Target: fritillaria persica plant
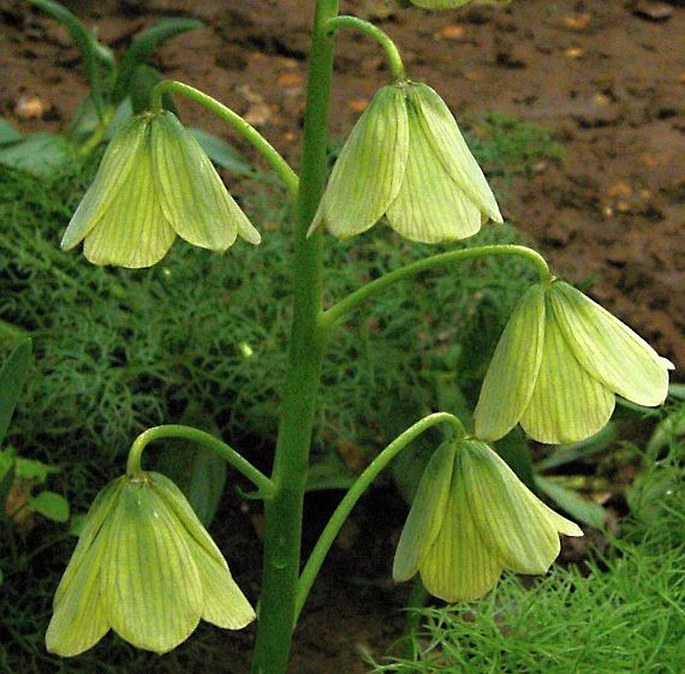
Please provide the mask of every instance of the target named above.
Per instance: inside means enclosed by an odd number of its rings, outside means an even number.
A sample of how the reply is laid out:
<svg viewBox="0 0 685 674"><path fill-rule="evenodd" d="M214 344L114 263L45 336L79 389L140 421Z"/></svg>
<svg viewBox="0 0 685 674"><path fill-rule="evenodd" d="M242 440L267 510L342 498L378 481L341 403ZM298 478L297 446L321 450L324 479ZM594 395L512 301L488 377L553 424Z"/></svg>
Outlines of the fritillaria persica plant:
<svg viewBox="0 0 685 674"><path fill-rule="evenodd" d="M254 484L265 511L264 560L253 674L283 674L286 670L293 630L322 562L347 515L372 481L413 439L439 423L451 428L451 438L437 448L424 473L399 542L393 568L394 579L404 582L419 573L429 593L448 601L471 601L491 589L504 569L526 574L545 573L560 551L559 535L582 536L580 527L552 511L526 488L486 442L500 439L518 423L533 438L544 443L565 443L587 438L608 423L617 394L642 405L657 406L667 397L669 364L630 329L577 290L552 275L541 255L522 245L493 245L460 249L434 255L387 273L327 307L323 305L322 250L337 243L329 235L347 239L384 221L403 238L428 243L458 240L475 234L487 221L502 222L495 198L447 106L430 86L408 79L396 46L385 33L362 19L339 15L338 0L316 0L300 176L254 128L215 99L185 84L163 80L153 87L150 109L121 124L108 147L94 181L66 229L61 246L69 251L83 241L85 256L95 264L147 268L162 259L176 238L221 253L241 238L258 245L261 236L229 194L203 150L162 102L170 94L182 95L212 111L250 142L283 180L292 199L294 251L292 274L293 314L287 376L283 384L278 438L270 475L263 474L230 446L199 429L171 424L144 431L131 446L126 473L103 489L90 510L80 540L55 596L53 617L47 632L48 651L71 657L93 646L110 628L139 648L165 653L187 638L201 619L232 630L253 622L256 613L234 581L225 560L181 492L166 477L141 468L142 451L151 441L182 437L215 451ZM396 282L433 268L455 266L462 260L491 256L521 256L535 267L539 279L521 299L505 329L486 376L475 413L475 435L469 435L455 415L439 411L416 422L385 448L350 487L303 567L300 552L303 500L322 361L329 337L351 313ZM388 57L393 80L382 86L349 135L326 186L327 126L335 34L342 29L358 30L379 43ZM466 0L411 0L422 8L444 8L465 4Z"/></svg>

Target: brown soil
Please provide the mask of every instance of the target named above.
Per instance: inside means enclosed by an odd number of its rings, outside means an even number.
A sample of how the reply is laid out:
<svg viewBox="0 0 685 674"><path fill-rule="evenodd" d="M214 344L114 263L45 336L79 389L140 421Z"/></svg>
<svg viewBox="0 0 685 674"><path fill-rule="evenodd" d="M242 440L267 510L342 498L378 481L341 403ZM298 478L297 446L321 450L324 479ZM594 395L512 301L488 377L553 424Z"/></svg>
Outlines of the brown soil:
<svg viewBox="0 0 685 674"><path fill-rule="evenodd" d="M563 161L543 163L533 177L519 178L507 190L502 208L506 217L535 238L557 273L576 283L593 278L592 295L651 341L680 367L685 366L685 303L682 291L685 279L685 173L682 162L685 151L685 10L680 3L562 0L516 0L507 8L474 7L460 11L426 14L414 9L399 10L380 0L343 0L341 10L374 20L398 42L411 77L434 86L465 125L476 122L488 111L505 112L552 128L565 149ZM304 104L308 35L313 2L302 0L245 0L221 3L204 0L75 0L65 3L89 25L97 25L102 40L118 51L141 29L163 16L195 16L206 26L171 40L155 57L155 64L170 78L179 79L207 91L247 117L296 165ZM77 54L64 30L17 0L0 0L0 92L0 112L23 131L63 129L86 90ZM334 574L324 573L300 630L293 672L362 672L358 642L381 654L399 626L397 594L384 588L390 565L390 551L384 565L377 563L373 572L383 580L359 590ZM339 40L331 124L334 137L348 131L363 107L389 75L377 46L361 36L345 34ZM184 118L220 135L226 132L205 111L184 103ZM368 564L348 554L348 576L363 576ZM35 119L21 102L35 95L43 103ZM383 617L395 613L390 624Z"/></svg>

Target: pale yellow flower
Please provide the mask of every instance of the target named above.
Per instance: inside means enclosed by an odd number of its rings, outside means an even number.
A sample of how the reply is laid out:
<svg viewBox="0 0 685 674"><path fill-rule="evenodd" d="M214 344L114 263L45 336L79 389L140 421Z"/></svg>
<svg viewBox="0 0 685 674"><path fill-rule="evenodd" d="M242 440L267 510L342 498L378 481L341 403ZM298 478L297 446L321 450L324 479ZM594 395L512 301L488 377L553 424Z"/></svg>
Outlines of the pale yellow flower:
<svg viewBox="0 0 685 674"><path fill-rule="evenodd" d="M518 423L533 438L543 443L558 444L575 442L593 435L607 423L613 411L617 394L639 405L659 406L668 394L668 372L673 366L627 326L575 288L560 280L549 284L533 286L522 298L507 323L485 377L475 413L476 435L486 440L495 440L502 437Z"/></svg>
<svg viewBox="0 0 685 674"><path fill-rule="evenodd" d="M423 474L399 542L393 566L393 578L397 581L407 581L418 572L428 592L448 602L476 600L493 587L504 569L523 574L545 574L560 551L559 533L571 536L583 536L577 525L555 513L530 492L501 458L483 442L465 439L446 442L435 452Z"/></svg>
<svg viewBox="0 0 685 674"><path fill-rule="evenodd" d="M152 471L116 479L101 491L90 509L77 546L57 590L54 600L54 613L46 634L47 651L63 656L74 656L92 647L112 628L124 639L139 648L162 653L173 649L187 638L202 619L223 628L239 629L254 621L255 613L233 579L224 558L198 519L180 490L165 476Z"/></svg>
<svg viewBox="0 0 685 674"><path fill-rule="evenodd" d="M239 236L254 244L260 243L260 235L227 191L211 162L198 143L171 112L141 114L124 123L109 144L95 178L68 225L61 243L63 249L70 250L84 240L84 252L89 261L99 265L114 265L132 268L148 267L158 262L168 251L177 235L194 245L220 252L227 250Z"/></svg>
<svg viewBox="0 0 685 674"><path fill-rule="evenodd" d="M503 222L493 194L480 168L465 142L453 116L438 94L424 83L398 82L381 88L352 131L337 160L309 233L322 224L338 238L347 238L367 230L385 215L390 226L402 236L413 241L431 243L466 238L476 233L486 219Z"/></svg>

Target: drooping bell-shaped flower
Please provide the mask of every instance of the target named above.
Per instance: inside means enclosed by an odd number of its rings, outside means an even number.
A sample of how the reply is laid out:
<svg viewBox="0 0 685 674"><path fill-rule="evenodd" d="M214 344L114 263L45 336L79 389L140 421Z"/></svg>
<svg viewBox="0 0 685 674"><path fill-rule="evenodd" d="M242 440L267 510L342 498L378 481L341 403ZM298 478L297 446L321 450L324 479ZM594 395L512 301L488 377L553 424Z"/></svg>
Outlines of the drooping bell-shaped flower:
<svg viewBox="0 0 685 674"><path fill-rule="evenodd" d="M571 536L583 536L577 525L554 512L529 491L508 466L491 448L481 441L462 439L445 443L434 453L423 474L408 517L400 538L393 565L393 578L397 581L410 580L418 571L427 590L433 595L449 602L476 600L493 587L504 569L524 574L545 574L560 551L559 533Z"/></svg>
<svg viewBox="0 0 685 674"><path fill-rule="evenodd" d="M220 252L227 250L239 235L254 245L260 242L260 235L228 192L210 161L198 143L170 111L141 114L124 123L109 144L96 176L68 225L61 243L63 249L70 250L84 240L84 252L89 261L99 265L114 265L132 268L148 267L158 262L168 251L177 235L194 245Z"/></svg>
<svg viewBox="0 0 685 674"><path fill-rule="evenodd" d="M90 509L76 548L57 590L54 600L54 613L46 634L47 651L63 656L74 656L92 647L112 628L124 639L139 648L162 653L169 651L186 639L202 619L226 629L239 629L254 621L255 613L232 577L224 558L198 519L182 493L168 478L156 472L142 472L134 476L124 476L112 482L100 492Z"/></svg>
<svg viewBox="0 0 685 674"><path fill-rule="evenodd" d="M495 440L502 437L518 423L534 439L544 443L561 444L575 442L591 436L606 424L613 411L617 394L639 405L658 406L665 400L668 390L668 370L674 367L632 330L599 305L565 282L555 281L547 285L536 284L522 297L505 327L486 375L475 412L476 435L486 440Z"/></svg>
<svg viewBox="0 0 685 674"><path fill-rule="evenodd" d="M323 223L329 232L342 239L366 231L385 215L391 227L402 236L413 241L431 243L466 238L476 233L487 218L502 223L502 217L487 181L465 142L454 118L438 94L425 84L402 81L381 88L353 129L338 158L318 210L310 228L310 232Z"/></svg>

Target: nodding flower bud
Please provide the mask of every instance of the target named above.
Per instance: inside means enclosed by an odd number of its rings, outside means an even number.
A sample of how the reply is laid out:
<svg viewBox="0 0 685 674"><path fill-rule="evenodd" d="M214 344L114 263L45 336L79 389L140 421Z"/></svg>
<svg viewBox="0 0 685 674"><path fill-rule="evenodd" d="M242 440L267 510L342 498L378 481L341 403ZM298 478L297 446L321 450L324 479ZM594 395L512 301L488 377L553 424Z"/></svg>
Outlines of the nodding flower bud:
<svg viewBox="0 0 685 674"><path fill-rule="evenodd" d="M482 596L495 585L504 569L524 574L545 574L560 551L559 533L571 536L583 536L577 525L555 513L530 492L501 458L487 444L476 440L462 439L449 441L440 446L431 458L422 476L398 545L393 566L393 578L397 581L409 581L418 571L427 590L433 595L449 602L472 601Z"/></svg>
<svg viewBox="0 0 685 674"><path fill-rule="evenodd" d="M124 476L112 482L100 492L89 511L77 546L56 592L53 615L46 634L47 651L63 656L75 656L92 647L112 628L124 639L139 648L162 653L173 649L188 637L202 619L223 628L239 629L254 621L255 613L232 577L224 558L198 519L182 493L168 478L156 472L142 472L133 476Z"/></svg>
<svg viewBox="0 0 685 674"><path fill-rule="evenodd" d="M674 366L627 326L582 293L564 282L556 280L551 283L532 286L518 303L504 330L486 374L474 416L477 436L489 440L501 438L518 423L534 439L544 443L559 444L575 442L591 436L606 424L613 411L617 394L639 405L659 406L668 394L668 370Z"/></svg>
<svg viewBox="0 0 685 674"><path fill-rule="evenodd" d="M177 235L194 245L220 252L227 250L235 242L237 235L254 244L260 243L260 235L228 192L210 161L198 143L170 111L141 114L123 123L108 146L96 176L68 225L61 243L63 249L70 250L84 240L84 254L94 264L139 268L152 266L165 256Z"/></svg>
<svg viewBox="0 0 685 674"><path fill-rule="evenodd" d="M425 84L402 81L381 88L353 129L338 158L309 233L322 224L338 238L347 238L367 230L385 215L390 226L402 236L413 241L431 243L466 238L476 233L487 218L502 223L502 217L492 192L480 168L465 142L454 118L438 94Z"/></svg>

